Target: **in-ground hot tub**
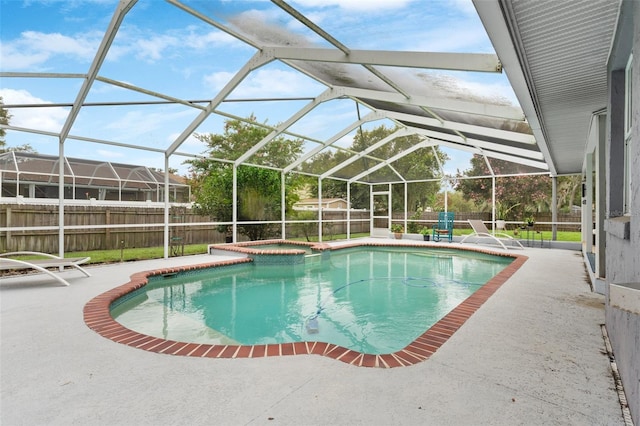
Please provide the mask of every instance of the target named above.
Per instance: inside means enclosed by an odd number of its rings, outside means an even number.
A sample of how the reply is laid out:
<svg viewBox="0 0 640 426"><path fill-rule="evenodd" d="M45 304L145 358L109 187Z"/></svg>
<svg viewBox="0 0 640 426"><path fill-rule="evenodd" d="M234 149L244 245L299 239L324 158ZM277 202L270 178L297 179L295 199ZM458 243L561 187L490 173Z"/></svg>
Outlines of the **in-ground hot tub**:
<svg viewBox="0 0 640 426"><path fill-rule="evenodd" d="M250 257L254 262L262 264L295 264L304 263L305 258L311 257L320 256L323 251L328 249L327 245L320 243L303 242L284 240L264 240L260 241L243 242L232 244L213 244L208 246L208 254L229 255L234 253L241 257Z"/></svg>

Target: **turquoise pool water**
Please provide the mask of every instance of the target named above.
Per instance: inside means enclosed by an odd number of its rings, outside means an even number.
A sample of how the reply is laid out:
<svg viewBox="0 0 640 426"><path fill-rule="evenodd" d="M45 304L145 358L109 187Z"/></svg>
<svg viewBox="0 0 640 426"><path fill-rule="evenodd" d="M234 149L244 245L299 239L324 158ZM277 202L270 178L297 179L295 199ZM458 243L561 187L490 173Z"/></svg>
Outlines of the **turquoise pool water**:
<svg viewBox="0 0 640 426"><path fill-rule="evenodd" d="M171 277L153 277L147 285L112 307L112 317L127 327L141 333L172 340L200 343L249 345L306 341L320 341L340 345L363 353L376 354L390 353L402 349L509 264L513 259L468 251L395 247L362 247L350 249L334 250L301 265L281 266L243 264L181 274Z"/></svg>

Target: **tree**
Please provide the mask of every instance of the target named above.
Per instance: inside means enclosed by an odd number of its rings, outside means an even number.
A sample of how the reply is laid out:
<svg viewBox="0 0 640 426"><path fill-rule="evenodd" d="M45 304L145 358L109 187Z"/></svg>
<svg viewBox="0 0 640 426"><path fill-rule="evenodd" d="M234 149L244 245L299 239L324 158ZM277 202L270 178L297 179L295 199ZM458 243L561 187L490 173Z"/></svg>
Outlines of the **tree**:
<svg viewBox="0 0 640 426"><path fill-rule="evenodd" d="M6 134L6 130L0 126L0 153L3 153L13 151L29 152L36 153L35 149L29 144L25 144L13 147L7 147L5 138ZM5 125L9 125L12 116L4 106L3 98L0 96L0 124Z"/></svg>
<svg viewBox="0 0 640 426"><path fill-rule="evenodd" d="M447 207L448 211L461 212L471 212L475 211L475 204L471 201L466 199L462 193L458 191L449 191L447 194ZM434 208L434 211L444 211L444 192L441 191L437 194L433 203L431 206Z"/></svg>
<svg viewBox="0 0 640 426"><path fill-rule="evenodd" d="M223 134L195 134L197 139L207 144L206 157L187 161L190 166L190 181L198 210L221 222L230 222L233 217L233 166L227 160L235 160L257 144L269 134L269 129L250 123L255 121L255 116L250 116L247 122L239 120L230 120L225 123ZM240 164L237 168L238 208L238 222L279 220L281 213L281 173L276 170ZM276 137L246 161L252 164L276 168L282 168L295 160L302 153L302 141ZM277 227L269 224L249 225L239 224L238 231L252 240L271 238L277 231ZM298 198L294 192L301 182L297 176L286 176L285 181L286 192L285 207L288 211ZM222 226L220 231L228 231L228 226Z"/></svg>
<svg viewBox="0 0 640 426"><path fill-rule="evenodd" d="M572 175L570 176L562 176L558 177L557 192L557 203L559 211L569 212L572 206L576 205L580 205L580 199L581 195L579 190L582 184L582 175Z"/></svg>
<svg viewBox="0 0 640 426"><path fill-rule="evenodd" d="M178 173L178 169L170 167L168 169L170 175L177 175ZM164 174L164 170L160 168L154 167L149 167L149 169L157 172L160 173Z"/></svg>
<svg viewBox="0 0 640 426"><path fill-rule="evenodd" d="M513 220L523 219L527 216L534 216L536 212L547 212L551 210L551 204L552 182L550 176L538 175L496 177L496 206L498 219ZM483 179L460 179L456 189L464 194L465 199L473 201L481 211L491 211L491 178ZM580 175L557 177L557 197L556 204L558 211L568 212L571 206L579 203L579 190L582 180ZM491 159L491 164L495 174L509 174L526 173L530 171L526 166L501 160ZM468 176L489 175L489 171L482 156L474 155L471 161L471 168L464 173Z"/></svg>
<svg viewBox="0 0 640 426"><path fill-rule="evenodd" d="M549 200L551 192L551 180L548 176L538 175L521 175L521 176L496 177L496 202L499 213L499 219L512 220L522 218L540 211L548 211ZM455 189L463 193L465 198L474 202L482 210L487 211L491 210L492 200L492 186L490 178L480 178L476 179L459 179ZM525 166L503 160L491 159L491 165L495 175L525 173L529 171ZM490 173L483 157L476 154L471 158L471 168L466 171L466 176L476 176L489 175Z"/></svg>
<svg viewBox="0 0 640 426"><path fill-rule="evenodd" d="M425 148L416 151L395 161L391 166L407 180L423 180L439 177L439 166L436 154L442 163L447 159L446 155L437 149ZM312 173L321 174L355 155L341 149L334 152L326 151L316 156L302 167L304 171ZM434 198L439 189L439 182L420 182L411 184L411 190L408 195L407 205L410 210L415 210L422 206L428 205ZM358 131L349 150L361 152L395 132L398 128L390 128L382 125L371 130ZM387 159L414 146L422 140L416 134L397 138L371 152L371 157ZM378 163L374 160L364 156L337 172L340 177L349 178L369 169ZM346 181L326 179L322 182L323 198L341 198L346 199ZM352 185L351 192L351 205L355 208L369 208L369 188L365 185ZM372 182L386 182L400 179L395 173L388 168L383 168L376 174L368 175L363 179ZM403 185L394 185L393 191L394 211L404 210L404 190ZM309 182L313 195L317 196L318 192L317 178Z"/></svg>
<svg viewBox="0 0 640 426"><path fill-rule="evenodd" d="M4 107L3 99L0 95L0 124L4 125L8 125L10 120L11 116L7 110ZM4 152L6 144L5 138L6 132L4 128L0 128L0 152Z"/></svg>

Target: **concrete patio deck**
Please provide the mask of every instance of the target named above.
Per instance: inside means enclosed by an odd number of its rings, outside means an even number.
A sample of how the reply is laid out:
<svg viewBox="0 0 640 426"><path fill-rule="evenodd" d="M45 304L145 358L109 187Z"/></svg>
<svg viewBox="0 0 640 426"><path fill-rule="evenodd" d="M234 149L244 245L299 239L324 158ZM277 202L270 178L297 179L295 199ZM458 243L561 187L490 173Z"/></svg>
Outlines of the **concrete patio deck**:
<svg viewBox="0 0 640 426"><path fill-rule="evenodd" d="M32 275L0 279L0 382L1 390L0 421L1 425L178 425L296 425L300 424L369 425L519 425L625 425L599 324L604 323L604 297L591 292L580 252L554 249L527 249L516 251L530 258L430 359L413 366L390 369L359 368L321 356L309 355L247 359L218 359L181 357L143 351L107 340L88 328L83 321L82 307L93 297L127 281L132 273L176 265L202 263L222 257L203 255L90 267L91 279L72 271L61 273L72 285L64 288L45 275Z"/></svg>

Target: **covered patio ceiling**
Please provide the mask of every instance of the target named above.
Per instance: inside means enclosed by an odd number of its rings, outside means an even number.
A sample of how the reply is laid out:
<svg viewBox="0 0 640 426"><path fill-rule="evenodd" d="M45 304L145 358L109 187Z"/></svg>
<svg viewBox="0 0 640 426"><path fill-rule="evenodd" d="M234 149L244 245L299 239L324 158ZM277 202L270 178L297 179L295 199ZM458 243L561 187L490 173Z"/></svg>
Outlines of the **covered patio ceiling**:
<svg viewBox="0 0 640 426"><path fill-rule="evenodd" d="M589 1L575 0L553 1L509 0L472 0L475 6L529 122L552 175L581 173L592 116L603 112L607 109L607 64L611 51L612 41L621 4L620 0Z"/></svg>
<svg viewBox="0 0 640 426"><path fill-rule="evenodd" d="M535 47L545 51L544 43L532 44L532 54L523 58L520 40L527 42L525 48L541 37L534 20L559 16L547 11L561 7L545 1L545 7L527 7L531 2L476 1L476 7L499 54L351 49L283 0L272 0L273 13L283 14L305 27L305 38L285 28L266 27L254 21L238 20L208 8L206 2L167 0L167 16L187 13L195 22L204 23L254 51L212 99L198 100L144 86L136 76L120 75L104 64L124 23L134 11L141 15L149 4L135 0L120 0L87 73L1 72L3 78L47 79L52 85L67 78L82 82L73 102L36 105L7 105L8 109L24 107L64 107L68 113L60 131L11 126L2 126L10 130L50 136L59 140L62 154L65 142L73 140L163 153L167 160L176 154L192 158L194 153L182 152L183 145L211 116L247 120L220 107L228 104L244 102L289 102L300 106L284 119L269 120L278 124L259 124L271 128L271 133L259 143L237 158L220 158L238 164L252 164L252 155L280 135L303 139L307 147L303 156L282 170L286 172L300 171L302 164L325 150L341 150L350 156L343 164L330 166L318 176L365 183L383 183L373 173L386 168L389 172L376 175L394 181L407 180L402 172L392 168L395 161L417 150L441 146L521 164L552 175L579 172L581 161L580 143L585 138L587 114L602 106L606 87L579 95L592 98L575 109L566 95L553 97L554 89L529 92L534 88L544 88L545 75L558 76L560 63L548 73L548 67L539 72ZM183 106L193 116L170 143L132 144L76 132L76 125L86 108L125 106L153 106L161 103ZM237 98L233 91L252 74L275 62L315 81L321 89L311 96L273 98ZM501 73L504 66L530 121L521 109L500 98L490 98L451 88L446 80L429 74L429 69L476 73ZM296 131L295 124L320 107L338 102L351 102L357 117L348 126L332 129L333 136L322 139ZM397 132L368 149L356 152L340 144L341 139L369 123L377 123L399 127ZM397 137L417 135L421 143L387 158L376 157L375 149ZM125 96L114 100L93 102L98 85L116 88ZM615 2L601 2L597 6L610 24L615 17ZM367 158L366 166L346 176L337 172L360 158ZM595 73L603 80L606 73L596 66L583 73ZM188 58L178 58L171 66L188 67ZM590 59L584 55L571 64L577 69ZM597 55L603 55L602 46L610 44L604 36L598 43ZM559 44L558 58L565 54L572 45ZM512 15L522 16L523 32ZM557 78L556 85L567 85L566 79ZM553 42L562 41L562 33L558 32ZM582 76L569 75L570 81ZM596 20L584 22L596 26ZM242 9L243 1L234 5Z"/></svg>

